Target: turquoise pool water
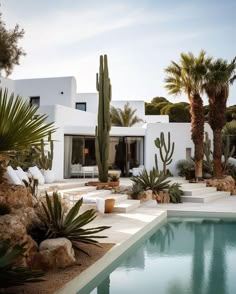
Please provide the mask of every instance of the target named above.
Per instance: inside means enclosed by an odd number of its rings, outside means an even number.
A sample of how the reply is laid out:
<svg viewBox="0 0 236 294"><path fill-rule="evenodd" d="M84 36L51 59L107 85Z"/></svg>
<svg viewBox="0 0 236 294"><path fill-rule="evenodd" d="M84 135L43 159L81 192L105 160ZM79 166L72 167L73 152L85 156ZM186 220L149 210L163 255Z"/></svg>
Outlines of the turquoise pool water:
<svg viewBox="0 0 236 294"><path fill-rule="evenodd" d="M100 283L92 291L87 289L80 293L104 294L186 294L236 294L236 220L211 220L196 218L192 219L188 218L170 218L166 223L149 238L131 250L128 255L121 258L113 268L116 267L113 271L100 278Z"/></svg>

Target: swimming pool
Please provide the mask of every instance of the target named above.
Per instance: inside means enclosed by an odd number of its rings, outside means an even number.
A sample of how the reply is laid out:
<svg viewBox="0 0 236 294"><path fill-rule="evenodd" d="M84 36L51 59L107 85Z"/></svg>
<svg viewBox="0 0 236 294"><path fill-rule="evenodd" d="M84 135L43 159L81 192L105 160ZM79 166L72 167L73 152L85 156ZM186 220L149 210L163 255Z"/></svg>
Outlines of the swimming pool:
<svg viewBox="0 0 236 294"><path fill-rule="evenodd" d="M149 238L139 243L125 254L114 264L99 278L101 282L96 281L97 285L91 284L78 293L107 294L155 294L228 294L236 294L236 220L205 219L199 218L169 218L166 223Z"/></svg>

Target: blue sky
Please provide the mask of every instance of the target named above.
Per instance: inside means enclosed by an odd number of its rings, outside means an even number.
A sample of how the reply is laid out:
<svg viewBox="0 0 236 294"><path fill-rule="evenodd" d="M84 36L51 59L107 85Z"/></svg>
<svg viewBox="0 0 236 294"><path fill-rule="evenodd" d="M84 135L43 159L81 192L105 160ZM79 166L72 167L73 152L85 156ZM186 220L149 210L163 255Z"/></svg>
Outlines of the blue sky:
<svg viewBox="0 0 236 294"><path fill-rule="evenodd" d="M178 61L181 52L192 52L196 54L203 48L210 56L226 58L230 61L236 54L236 19L235 15L236 7L236 1L230 0L221 1L215 0L204 1L160 0L135 0L86 1L74 0L42 0L38 1L28 0L1 0L1 10L5 21L8 27L12 27L17 23L26 30L25 37L20 43L28 55L21 60L21 65L15 68L12 78L26 78L60 76L72 75L76 77L78 92L96 92L95 75L98 70L100 54L108 54L110 74L113 91L113 99L142 99L149 101L156 96L163 96L172 101L186 100L185 96L175 98L169 95L164 87L165 71L171 60ZM236 104L236 82L230 92L229 104Z"/></svg>

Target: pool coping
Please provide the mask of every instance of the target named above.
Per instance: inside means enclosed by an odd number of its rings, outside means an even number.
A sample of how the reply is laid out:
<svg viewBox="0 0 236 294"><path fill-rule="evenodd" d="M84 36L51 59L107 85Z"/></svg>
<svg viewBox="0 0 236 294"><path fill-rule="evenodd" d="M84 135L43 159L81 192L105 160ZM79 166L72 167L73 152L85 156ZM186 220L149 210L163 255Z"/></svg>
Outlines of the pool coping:
<svg viewBox="0 0 236 294"><path fill-rule="evenodd" d="M99 275L103 271L138 241L143 237L150 232L155 228L158 228L158 225L162 225L165 220L167 220L167 211L163 211L158 215L151 221L126 240L121 243L114 245L106 254L87 269L80 274L62 287L54 292L54 294L66 294L71 293L69 294L77 293L82 290L85 286Z"/></svg>

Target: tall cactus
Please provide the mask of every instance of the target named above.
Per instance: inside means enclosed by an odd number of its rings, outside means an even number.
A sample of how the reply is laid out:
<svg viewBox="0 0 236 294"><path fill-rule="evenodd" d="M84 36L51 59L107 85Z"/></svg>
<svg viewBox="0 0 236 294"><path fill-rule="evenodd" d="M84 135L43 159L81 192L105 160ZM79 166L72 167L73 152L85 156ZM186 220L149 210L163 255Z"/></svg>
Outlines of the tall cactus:
<svg viewBox="0 0 236 294"><path fill-rule="evenodd" d="M98 73L96 77L97 89L99 93L98 118L98 123L96 129L95 148L96 146L96 159L98 167L99 173L99 180L102 182L108 182L108 168L109 146L109 133L111 128L110 115L111 88L110 80L109 76L108 67L107 55L105 55L100 57L99 75Z"/></svg>
<svg viewBox="0 0 236 294"><path fill-rule="evenodd" d="M223 162L223 172L225 173L227 169L229 161L229 158L232 157L235 152L235 146L232 147L232 149L230 149L230 138L228 135L226 138L225 144L223 146L224 164Z"/></svg>
<svg viewBox="0 0 236 294"><path fill-rule="evenodd" d="M209 136L207 132L205 132L205 139L203 143L203 150L205 158L205 161L203 162L206 166L208 170L209 173L212 173L213 171L213 163L211 147L211 139L210 141Z"/></svg>
<svg viewBox="0 0 236 294"><path fill-rule="evenodd" d="M54 150L54 143L51 137L51 131L48 136L48 142L50 147L50 151L45 151L44 147L45 145L45 143L43 139L41 139L41 144L40 151L41 149L41 154L38 160L38 165L39 165L41 169L48 170L52 170L52 166L54 154L53 148Z"/></svg>
<svg viewBox="0 0 236 294"><path fill-rule="evenodd" d="M166 176L167 172L167 170L166 168L172 161L173 152L174 152L175 143L173 142L171 146L170 133L169 131L168 134L168 141L166 145L164 133L162 132L161 131L160 138L155 138L154 142L157 148L159 149L160 157L163 163L163 172Z"/></svg>

